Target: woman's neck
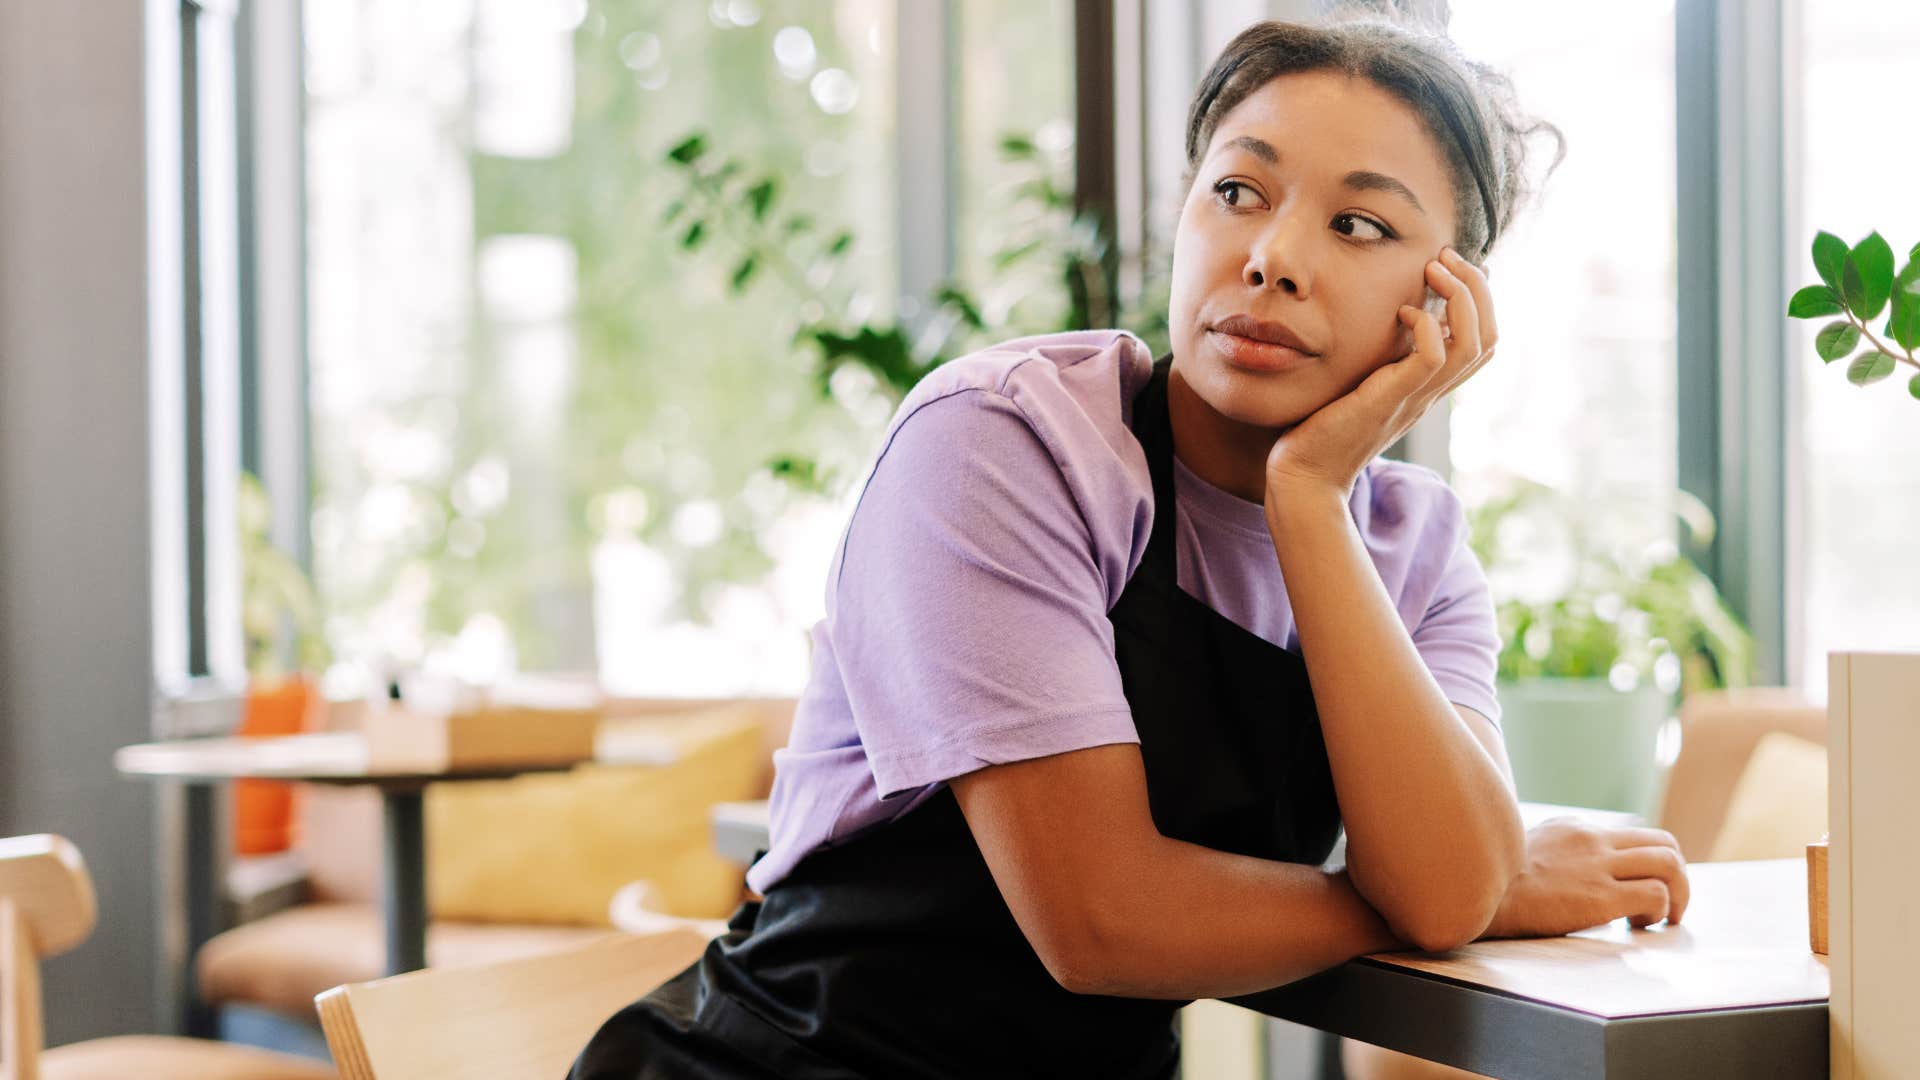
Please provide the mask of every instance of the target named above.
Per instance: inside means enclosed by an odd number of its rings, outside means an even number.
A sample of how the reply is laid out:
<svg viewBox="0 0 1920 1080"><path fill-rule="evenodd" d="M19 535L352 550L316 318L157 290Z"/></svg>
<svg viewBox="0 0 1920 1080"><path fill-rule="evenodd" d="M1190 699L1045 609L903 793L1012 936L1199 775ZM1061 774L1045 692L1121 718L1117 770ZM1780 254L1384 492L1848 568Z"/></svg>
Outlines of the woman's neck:
<svg viewBox="0 0 1920 1080"><path fill-rule="evenodd" d="M1176 365L1170 370L1167 387L1169 415L1176 457L1191 472L1208 483L1249 502L1265 504L1265 470L1267 458L1282 429L1248 425L1219 414L1190 387Z"/></svg>

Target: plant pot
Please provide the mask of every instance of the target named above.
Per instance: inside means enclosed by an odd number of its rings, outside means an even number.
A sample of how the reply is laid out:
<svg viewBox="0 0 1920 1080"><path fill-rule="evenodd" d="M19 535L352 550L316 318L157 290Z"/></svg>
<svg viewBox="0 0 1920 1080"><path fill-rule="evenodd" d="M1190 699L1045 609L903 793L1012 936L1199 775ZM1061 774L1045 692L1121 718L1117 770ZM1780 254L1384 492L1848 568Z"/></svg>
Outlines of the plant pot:
<svg viewBox="0 0 1920 1080"><path fill-rule="evenodd" d="M1920 760L1920 652L1833 652L1829 653L1828 747L1830 832L1828 861L1830 1076L1840 1078L1920 1077L1920 1027L1912 1024L1913 972L1920 967L1920 860L1914 857L1914 831L1920 819L1920 787L1914 771Z"/></svg>
<svg viewBox="0 0 1920 1080"><path fill-rule="evenodd" d="M1660 732L1673 712L1673 696L1649 685L1625 692L1614 689L1605 678L1539 678L1500 683L1503 734L1521 800L1628 811L1652 818L1663 772L1657 755Z"/></svg>

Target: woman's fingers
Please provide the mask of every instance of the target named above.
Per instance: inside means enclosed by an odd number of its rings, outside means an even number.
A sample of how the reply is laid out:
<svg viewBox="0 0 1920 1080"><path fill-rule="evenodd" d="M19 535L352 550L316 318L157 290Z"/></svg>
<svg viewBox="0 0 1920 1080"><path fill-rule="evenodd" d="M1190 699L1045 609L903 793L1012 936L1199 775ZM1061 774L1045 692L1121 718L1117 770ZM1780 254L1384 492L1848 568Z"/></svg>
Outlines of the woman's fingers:
<svg viewBox="0 0 1920 1080"><path fill-rule="evenodd" d="M1399 363L1410 365L1409 378L1418 380L1410 389L1410 393L1431 382L1444 368L1447 362L1447 346L1442 337L1438 321L1430 312L1404 304L1398 312L1402 323L1410 327L1414 336L1414 351Z"/></svg>
<svg viewBox="0 0 1920 1080"><path fill-rule="evenodd" d="M1655 877L1618 881L1617 895L1621 899L1625 914L1633 928L1644 928L1669 917L1670 907L1670 896L1665 882Z"/></svg>
<svg viewBox="0 0 1920 1080"><path fill-rule="evenodd" d="M1472 264L1451 247L1443 249L1441 261L1467 289L1474 307L1478 347L1483 351L1492 349L1499 339L1490 290L1485 270Z"/></svg>
<svg viewBox="0 0 1920 1080"><path fill-rule="evenodd" d="M1643 846L1664 846L1679 850L1678 842L1670 832L1661 829L1644 827L1613 827L1606 830L1607 836L1614 848L1625 848Z"/></svg>
<svg viewBox="0 0 1920 1080"><path fill-rule="evenodd" d="M1478 357L1482 348L1479 302L1471 287L1455 269L1465 264L1444 250L1441 256L1427 264L1427 279L1430 287L1445 297L1447 319L1451 332L1449 360L1455 365L1463 367Z"/></svg>
<svg viewBox="0 0 1920 1080"><path fill-rule="evenodd" d="M1690 900L1690 884L1685 871L1685 863L1676 847L1654 845L1616 850L1610 858L1610 870L1617 880L1658 879L1669 897L1670 909L1666 917L1670 923L1678 923Z"/></svg>

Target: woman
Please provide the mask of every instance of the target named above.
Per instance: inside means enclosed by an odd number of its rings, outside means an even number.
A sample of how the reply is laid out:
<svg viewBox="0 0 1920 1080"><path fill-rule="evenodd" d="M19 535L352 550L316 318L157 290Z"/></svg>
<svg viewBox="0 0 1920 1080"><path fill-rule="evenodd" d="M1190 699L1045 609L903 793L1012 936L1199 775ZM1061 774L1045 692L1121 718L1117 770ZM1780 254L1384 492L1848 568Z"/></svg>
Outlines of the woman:
<svg viewBox="0 0 1920 1080"><path fill-rule="evenodd" d="M843 540L789 745L776 756L771 847L747 875L765 901L744 905L698 963L608 1021L574 1065L578 1080L646 1076L1171 1076L1178 1060L1174 1010L1189 999L1252 993L1381 949L1452 947L1485 935L1558 934L1628 915L1639 925L1680 917L1686 894L1676 847L1664 833L1557 825L1524 838L1496 722L1494 620L1483 574L1464 544L1461 505L1435 473L1375 457L1489 358L1498 332L1481 264L1520 199L1524 141L1495 77L1458 58L1445 40L1359 20L1324 28L1261 23L1229 43L1197 91L1187 130L1189 184L1174 242L1170 356L1157 362L1127 333L1100 330L1016 340L955 361L931 373L901 404ZM1347 865L1321 868L1345 825ZM1421 306L1431 290L1445 301L1444 320Z"/></svg>

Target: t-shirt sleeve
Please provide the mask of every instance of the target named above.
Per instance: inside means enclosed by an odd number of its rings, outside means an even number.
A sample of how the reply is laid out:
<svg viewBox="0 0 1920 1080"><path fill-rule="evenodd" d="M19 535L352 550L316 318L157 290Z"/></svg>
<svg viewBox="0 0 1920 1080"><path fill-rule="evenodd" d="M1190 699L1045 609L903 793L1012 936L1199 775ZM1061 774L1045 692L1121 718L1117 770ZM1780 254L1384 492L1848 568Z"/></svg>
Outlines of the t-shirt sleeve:
<svg viewBox="0 0 1920 1080"><path fill-rule="evenodd" d="M1496 615L1486 574L1463 534L1464 530L1457 530L1451 551L1440 574L1433 597L1411 638L1434 678L1451 702L1477 710L1498 725L1502 716L1495 690L1498 656L1501 645Z"/></svg>
<svg viewBox="0 0 1920 1080"><path fill-rule="evenodd" d="M1118 673L1106 602L1107 588L1085 514L1053 453L1015 401L991 390L965 389L921 405L895 426L848 524L829 599L834 646L854 722L883 799L983 767L1138 739Z"/></svg>

